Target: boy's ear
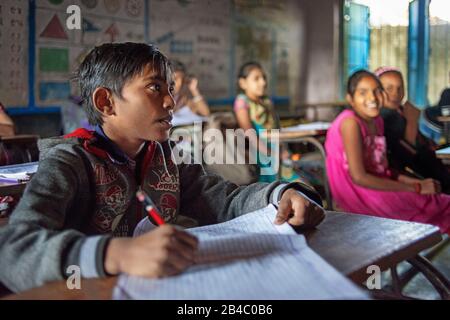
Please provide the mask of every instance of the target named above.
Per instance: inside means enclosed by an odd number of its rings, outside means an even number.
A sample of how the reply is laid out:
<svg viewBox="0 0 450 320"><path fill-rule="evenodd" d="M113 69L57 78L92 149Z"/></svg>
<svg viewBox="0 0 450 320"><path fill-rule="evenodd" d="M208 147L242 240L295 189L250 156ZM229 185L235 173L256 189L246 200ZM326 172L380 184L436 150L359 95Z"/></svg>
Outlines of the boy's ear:
<svg viewBox="0 0 450 320"><path fill-rule="evenodd" d="M103 87L100 87L96 88L92 95L93 103L94 106L97 110L99 112L103 115L107 116L115 114L113 99L112 95L109 89Z"/></svg>

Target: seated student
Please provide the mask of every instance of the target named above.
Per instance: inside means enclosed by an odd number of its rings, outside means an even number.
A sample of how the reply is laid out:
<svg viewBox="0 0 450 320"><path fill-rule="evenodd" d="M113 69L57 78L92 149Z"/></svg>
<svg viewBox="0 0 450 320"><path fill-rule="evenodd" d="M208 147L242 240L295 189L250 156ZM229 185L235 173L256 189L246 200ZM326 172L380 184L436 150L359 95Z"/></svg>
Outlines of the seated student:
<svg viewBox="0 0 450 320"><path fill-rule="evenodd" d="M193 264L197 241L195 237L168 224L136 238L130 238L136 225L146 214L135 198L139 186L151 197L167 223L176 223L181 214L196 220L201 224L218 223L265 206L271 201L279 201L276 223L288 222L295 225L315 226L324 218L324 211L307 199L306 195L319 202L316 192L300 184L254 184L248 187L239 187L216 176L206 174L200 164L175 163L172 149L173 143L168 140L174 103L173 96L172 73L167 58L153 46L136 43L102 44L94 49L85 57L78 71L80 90L91 124L95 125L95 131L79 129L66 136L47 139L40 142L41 155L38 169L6 226L0 228L0 281L14 292L41 285L46 282L65 278L68 265L79 265L82 277L90 278L123 273L147 277L163 277L179 273Z"/></svg>
<svg viewBox="0 0 450 320"><path fill-rule="evenodd" d="M252 129L256 130L257 138L250 136L250 143L257 148L257 161L261 171L269 165L265 163L269 163L266 158L271 152L271 147L270 142L266 141L266 138L260 135L261 130L266 130L275 129L280 127L279 122L272 103L265 93L267 82L265 73L261 65L256 62L247 62L240 67L238 75L238 85L241 92L237 96L234 102L234 110L239 127L245 130ZM292 168L281 163L281 179L284 181L301 181L299 176ZM259 182L272 182L277 180L277 174L259 174ZM287 160L290 155L286 148L283 148L282 160Z"/></svg>
<svg viewBox="0 0 450 320"><path fill-rule="evenodd" d="M382 87L378 78L368 71L362 70L354 73L348 81L346 98L352 109L343 111L334 121L327 133L325 146L327 154L326 164L332 196L341 209L350 212L373 215L383 217L432 224L438 226L443 233L450 231L450 195L440 194L440 186L437 181L430 179L420 180L401 175L395 176L389 166L386 156L386 147L384 134L383 121L380 115L380 109L383 102Z"/></svg>
<svg viewBox="0 0 450 320"><path fill-rule="evenodd" d="M183 63L173 60L171 64L174 71L174 92L175 106L173 116L174 117L173 122L175 126L178 122L183 123L183 117L188 117L193 120L197 119L199 120L203 117L209 116L210 112L208 105L203 96L202 96L198 87L198 80L194 77L189 77L186 73L186 68Z"/></svg>
<svg viewBox="0 0 450 320"><path fill-rule="evenodd" d="M15 126L13 121L6 112L5 108L1 102L0 103L0 136L11 136L15 134Z"/></svg>
<svg viewBox="0 0 450 320"><path fill-rule="evenodd" d="M420 111L407 100L403 105L404 93L404 86L402 74L398 69L390 67L383 67L376 70L375 74L379 76L381 82L385 93L385 97L381 115L384 121L385 134L387 143L388 159L392 168L402 171L407 167L413 171L421 177L432 178L439 181L445 193L450 192L450 173L443 163L436 157L433 142L422 135L418 129L418 123Z"/></svg>

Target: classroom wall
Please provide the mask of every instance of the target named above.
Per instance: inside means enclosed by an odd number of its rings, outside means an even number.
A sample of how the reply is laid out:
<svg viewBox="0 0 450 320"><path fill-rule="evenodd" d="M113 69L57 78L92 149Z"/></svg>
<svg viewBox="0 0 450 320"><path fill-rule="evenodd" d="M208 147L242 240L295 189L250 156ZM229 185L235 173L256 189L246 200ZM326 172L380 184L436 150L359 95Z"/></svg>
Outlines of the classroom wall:
<svg viewBox="0 0 450 320"><path fill-rule="evenodd" d="M309 104L335 102L340 100L339 85L339 67L340 63L339 59L340 45L340 23L343 1L341 0L315 0L313 1L301 1L301 10L305 18L305 37L303 45L304 58L300 71L304 76L301 89L302 95L299 101ZM318 114L321 119L332 119L335 115L337 109L323 108L318 108Z"/></svg>
<svg viewBox="0 0 450 320"><path fill-rule="evenodd" d="M103 42L116 41L148 41L154 43L166 54L187 64L190 72L199 78L201 89L212 105L230 105L236 93L236 76L238 68L244 61L255 60L261 61L269 76L269 94L275 97L276 103L294 106L303 104L337 100L338 95L336 25L336 4L343 0L203 0L181 1L177 0L95 1L71 0L5 0L0 3L2 19L2 42L10 45L0 48L0 58L4 61L13 61L2 74L13 75L17 82L0 81L0 96L13 115L51 110L62 105L69 94L77 94L76 84L69 81L78 64L90 48ZM83 22L81 30L68 30L65 23L68 16L64 10L71 4L80 5ZM33 4L34 15L29 15L31 6L26 4ZM20 32L11 33L14 28ZM13 42L20 46L12 47ZM55 128L55 124L47 124Z"/></svg>

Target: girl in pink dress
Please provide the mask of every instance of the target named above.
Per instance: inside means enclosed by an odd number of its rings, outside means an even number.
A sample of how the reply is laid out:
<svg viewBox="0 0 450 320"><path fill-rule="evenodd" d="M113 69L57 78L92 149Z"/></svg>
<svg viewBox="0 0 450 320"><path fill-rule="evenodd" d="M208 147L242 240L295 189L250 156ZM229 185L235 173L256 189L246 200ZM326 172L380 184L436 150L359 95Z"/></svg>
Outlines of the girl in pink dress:
<svg viewBox="0 0 450 320"><path fill-rule="evenodd" d="M386 153L386 144L384 134L383 120L380 115L380 109L383 102L382 87L378 77L367 71L363 70L355 73L349 78L346 98L352 109L343 111L335 120L328 131L325 146L327 154L327 159L326 163L332 195L337 205L345 211L403 220L432 224L438 226L443 233L450 233L450 195L440 194L440 183L432 179L421 180L402 175L397 175L389 169Z"/></svg>

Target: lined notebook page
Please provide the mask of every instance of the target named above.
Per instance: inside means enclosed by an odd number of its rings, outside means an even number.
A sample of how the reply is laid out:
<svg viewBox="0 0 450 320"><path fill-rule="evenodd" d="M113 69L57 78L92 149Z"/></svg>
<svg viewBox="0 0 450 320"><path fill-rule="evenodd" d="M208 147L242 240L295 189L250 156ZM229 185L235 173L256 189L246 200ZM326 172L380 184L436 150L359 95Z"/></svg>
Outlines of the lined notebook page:
<svg viewBox="0 0 450 320"><path fill-rule="evenodd" d="M270 205L265 208L224 223L196 228L188 230L199 238L199 249L195 264L180 275L159 279L148 279L124 275L120 276L113 293L114 299L192 299L196 300L213 299L221 300L226 299L234 300L249 299L283 299L365 299L366 295L309 248L303 236L297 234L287 223L280 226L273 225L276 212L274 206ZM140 232L151 230L152 226L144 223L149 229L138 225Z"/></svg>

